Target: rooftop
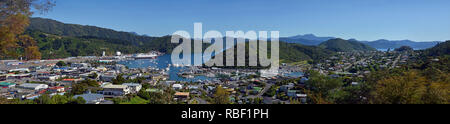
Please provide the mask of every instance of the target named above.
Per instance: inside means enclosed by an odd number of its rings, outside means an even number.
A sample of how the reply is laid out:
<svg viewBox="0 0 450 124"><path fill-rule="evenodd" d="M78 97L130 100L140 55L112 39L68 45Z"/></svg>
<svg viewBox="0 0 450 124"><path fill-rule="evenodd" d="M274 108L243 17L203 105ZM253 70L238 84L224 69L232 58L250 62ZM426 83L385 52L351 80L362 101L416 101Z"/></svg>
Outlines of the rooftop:
<svg viewBox="0 0 450 124"><path fill-rule="evenodd" d="M132 86L140 86L142 84L134 83L125 83L121 85Z"/></svg>
<svg viewBox="0 0 450 124"><path fill-rule="evenodd" d="M176 91L175 96L189 96L190 93L188 92L177 92Z"/></svg>
<svg viewBox="0 0 450 124"><path fill-rule="evenodd" d="M6 82L0 82L0 86L6 86L15 85L17 84Z"/></svg>
<svg viewBox="0 0 450 124"><path fill-rule="evenodd" d="M128 87L129 86L123 85L107 85L102 88L105 88L118 89L124 89Z"/></svg>

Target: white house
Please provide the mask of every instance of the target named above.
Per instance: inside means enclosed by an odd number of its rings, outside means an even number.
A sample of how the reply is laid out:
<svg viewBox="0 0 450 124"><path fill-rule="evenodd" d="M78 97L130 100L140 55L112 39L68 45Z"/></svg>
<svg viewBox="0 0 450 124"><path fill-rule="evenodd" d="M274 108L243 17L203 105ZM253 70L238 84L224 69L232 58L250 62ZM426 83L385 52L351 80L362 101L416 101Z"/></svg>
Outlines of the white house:
<svg viewBox="0 0 450 124"><path fill-rule="evenodd" d="M142 85L137 83L125 83L121 85L123 85L128 86L130 90L130 93L137 93L142 89Z"/></svg>
<svg viewBox="0 0 450 124"><path fill-rule="evenodd" d="M183 89L183 86L180 84L173 84L172 87L174 90L178 90Z"/></svg>
<svg viewBox="0 0 450 124"><path fill-rule="evenodd" d="M56 80L60 77L56 75L51 75L49 76L38 76L37 78L41 80L55 81Z"/></svg>
<svg viewBox="0 0 450 124"><path fill-rule="evenodd" d="M29 72L31 71L27 68L20 68L18 69L12 69L8 71L10 72Z"/></svg>
<svg viewBox="0 0 450 124"><path fill-rule="evenodd" d="M102 93L103 95L114 96L123 96L129 94L130 94L130 88L128 86L124 85L106 85L102 88L105 89L99 93Z"/></svg>

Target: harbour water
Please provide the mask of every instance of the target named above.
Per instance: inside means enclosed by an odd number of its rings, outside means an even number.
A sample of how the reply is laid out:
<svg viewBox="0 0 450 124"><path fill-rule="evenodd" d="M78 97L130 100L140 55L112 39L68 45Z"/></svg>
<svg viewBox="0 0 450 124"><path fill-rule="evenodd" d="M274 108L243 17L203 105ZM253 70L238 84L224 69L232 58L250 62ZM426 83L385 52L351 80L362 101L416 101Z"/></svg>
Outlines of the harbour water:
<svg viewBox="0 0 450 124"><path fill-rule="evenodd" d="M170 66L168 65L173 65L172 61L171 60L171 54L164 54L166 55L159 56L155 59L149 59L133 60L129 60L121 61L118 63L124 65L130 68L149 68L149 67L153 68L157 68L162 70L168 68L167 72L169 76L169 80L174 81L197 82L201 82L207 80L212 80L211 78L204 76L196 76L192 78L185 78L178 75L178 73L182 72L183 70L188 69L188 67L184 67Z"/></svg>

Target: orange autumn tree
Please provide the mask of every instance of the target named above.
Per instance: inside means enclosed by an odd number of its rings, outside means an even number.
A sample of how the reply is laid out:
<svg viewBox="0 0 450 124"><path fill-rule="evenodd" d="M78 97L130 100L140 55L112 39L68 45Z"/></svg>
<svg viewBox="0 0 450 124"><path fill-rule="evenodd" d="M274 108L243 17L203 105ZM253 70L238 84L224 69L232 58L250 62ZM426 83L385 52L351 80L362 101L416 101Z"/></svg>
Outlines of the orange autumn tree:
<svg viewBox="0 0 450 124"><path fill-rule="evenodd" d="M41 54L35 40L29 36L24 34L24 32L30 23L29 18L33 13L31 10L33 9L42 13L48 11L54 4L54 0L0 0L0 58L16 58L22 56L27 60L41 59ZM19 51L23 50L23 52Z"/></svg>

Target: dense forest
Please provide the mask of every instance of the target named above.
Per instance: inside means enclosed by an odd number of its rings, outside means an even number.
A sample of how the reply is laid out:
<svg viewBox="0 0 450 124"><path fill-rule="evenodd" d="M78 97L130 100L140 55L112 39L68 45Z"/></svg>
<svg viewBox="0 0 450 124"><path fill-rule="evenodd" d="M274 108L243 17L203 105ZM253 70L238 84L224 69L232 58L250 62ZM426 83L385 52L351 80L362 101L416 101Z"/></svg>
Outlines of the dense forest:
<svg viewBox="0 0 450 124"><path fill-rule="evenodd" d="M46 33L39 31L31 31L29 30L25 33L29 35L38 42L37 43L42 54L42 58L45 59L62 58L74 56L100 56L104 50L109 56L113 54L117 51L127 54L137 53L142 52L148 52L154 50L156 51L167 52L171 51L177 44L170 44L170 37L166 36L164 37L156 38L150 42L144 44L138 45L129 44L129 41L124 40L120 39L115 39L103 38L91 36L81 36L79 37L63 36Z"/></svg>
<svg viewBox="0 0 450 124"><path fill-rule="evenodd" d="M375 51L376 49L369 46L365 44L361 43L357 41L351 41L345 40L338 38L336 39L332 39L324 42L319 45L319 47L326 49L327 49L338 52L342 52L357 51Z"/></svg>

